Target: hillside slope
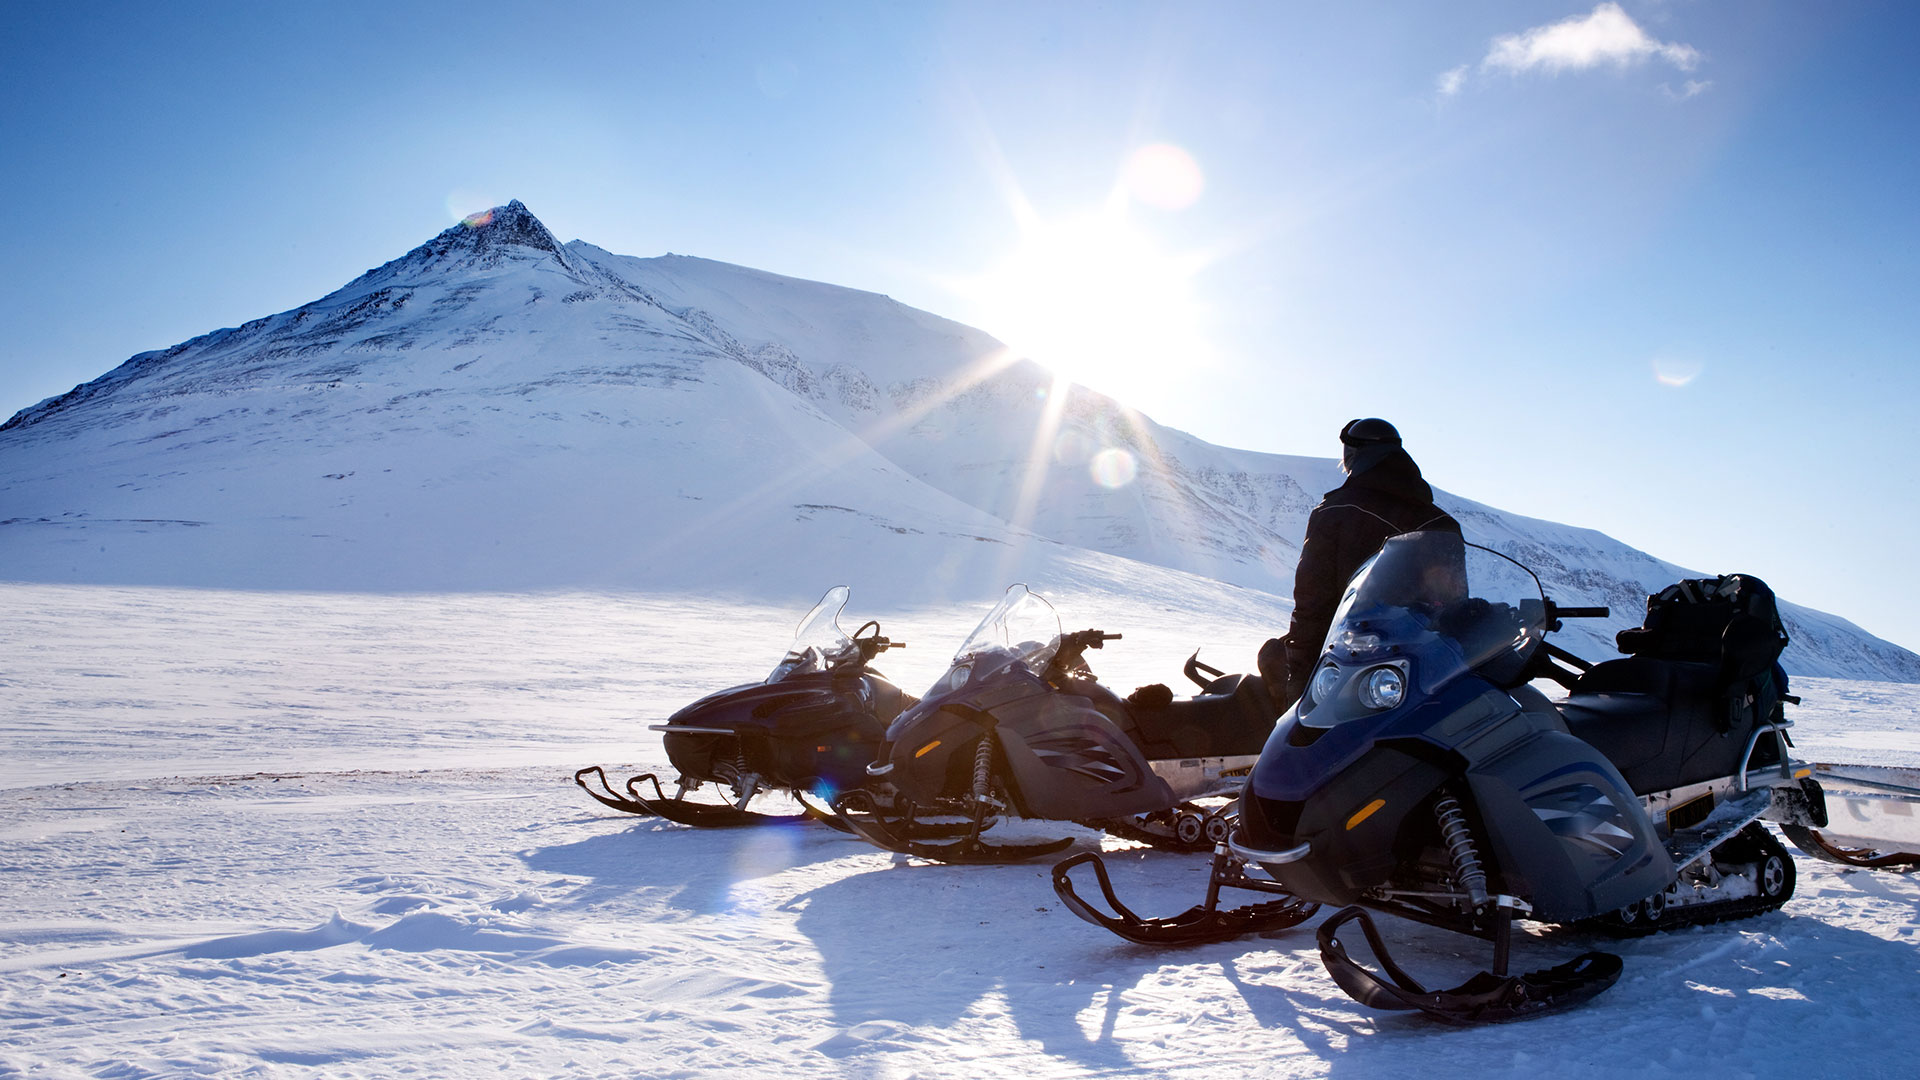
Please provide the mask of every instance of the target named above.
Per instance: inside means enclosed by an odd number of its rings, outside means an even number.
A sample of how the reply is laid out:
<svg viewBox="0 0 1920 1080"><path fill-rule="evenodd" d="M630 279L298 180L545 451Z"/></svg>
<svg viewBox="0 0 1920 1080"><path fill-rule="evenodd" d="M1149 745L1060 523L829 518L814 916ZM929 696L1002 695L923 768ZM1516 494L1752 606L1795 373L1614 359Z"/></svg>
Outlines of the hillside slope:
<svg viewBox="0 0 1920 1080"><path fill-rule="evenodd" d="M632 259L577 241L563 245L517 201L458 226L309 305L135 357L99 378L23 411L0 427L0 572L9 579L350 590L478 590L609 587L787 597L841 579L886 590L899 604L976 601L1010 580L1192 575L1286 597L1308 511L1340 479L1332 461L1254 453L1211 445L1009 355L991 336L878 295L683 256ZM1575 651L1604 655L1614 631L1637 621L1645 595L1682 576L1698 576L1586 529L1518 517L1441 491L1471 537L1527 562L1562 603L1611 605L1611 622L1568 628ZM1920 659L1828 614L1788 605L1789 669L1800 674L1920 681Z"/></svg>

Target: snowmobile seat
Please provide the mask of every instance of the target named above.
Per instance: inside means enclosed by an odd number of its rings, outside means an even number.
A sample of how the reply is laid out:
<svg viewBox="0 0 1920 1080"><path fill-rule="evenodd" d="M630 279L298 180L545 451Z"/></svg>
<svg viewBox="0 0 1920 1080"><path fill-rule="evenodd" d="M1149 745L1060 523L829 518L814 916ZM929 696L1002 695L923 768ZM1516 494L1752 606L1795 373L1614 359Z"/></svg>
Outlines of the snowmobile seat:
<svg viewBox="0 0 1920 1080"><path fill-rule="evenodd" d="M1189 699L1177 699L1158 709L1132 708L1138 727L1138 739L1146 756L1154 761L1173 758L1259 755L1274 727L1275 711L1261 678L1251 675L1230 675L1214 681L1202 694Z"/></svg>
<svg viewBox="0 0 1920 1080"><path fill-rule="evenodd" d="M1603 662L1582 675L1560 707L1570 732L1598 750L1616 766L1635 792L1646 794L1727 775L1737 770L1749 728L1730 728L1722 722L1724 689L1717 664L1663 660L1635 656Z"/></svg>
<svg viewBox="0 0 1920 1080"><path fill-rule="evenodd" d="M1724 728L1749 726L1776 714L1780 695L1785 692L1785 674L1776 663L1790 641L1780 617L1775 595L1762 581L1750 575L1734 574L1715 578L1683 580L1647 598L1647 611L1642 627L1621 631L1616 638L1621 653L1657 660L1705 663L1716 667L1718 689L1726 705L1719 720Z"/></svg>
<svg viewBox="0 0 1920 1080"><path fill-rule="evenodd" d="M1616 643L1627 658L1605 661L1580 676L1561 708L1572 732L1609 756L1637 792L1646 793L1727 775L1738 769L1748 736L1756 726L1779 717L1787 677L1776 661L1789 642L1772 591L1756 577L1738 574L1684 580L1648 597L1643 626L1619 632Z"/></svg>

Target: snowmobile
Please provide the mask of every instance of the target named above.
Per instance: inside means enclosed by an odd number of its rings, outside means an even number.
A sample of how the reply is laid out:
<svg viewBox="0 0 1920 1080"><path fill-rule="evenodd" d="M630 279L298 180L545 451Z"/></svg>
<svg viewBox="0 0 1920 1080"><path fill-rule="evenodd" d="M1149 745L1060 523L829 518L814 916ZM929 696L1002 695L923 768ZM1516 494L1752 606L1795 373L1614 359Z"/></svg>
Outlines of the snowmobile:
<svg viewBox="0 0 1920 1080"><path fill-rule="evenodd" d="M858 835L888 850L951 863L1008 862L1057 852L1072 843L1072 837L1028 844L982 842L980 832L1006 814L1027 819L1068 820L1154 845L1204 851L1224 839L1231 826L1231 798L1252 766L1277 713L1258 676L1227 675L1190 657L1185 672L1200 688L1198 696L1177 700L1166 686L1144 687L1124 700L1095 679L1084 654L1122 636L1094 629L1064 634L1052 605L1022 585L1013 585L960 647L948 671L889 727L865 788L845 791L832 806ZM965 836L944 845L912 839L910 830L921 814L962 818L969 824ZM879 801L880 792L892 797L890 809Z"/></svg>
<svg viewBox="0 0 1920 1080"><path fill-rule="evenodd" d="M831 589L801 621L786 654L763 680L722 690L693 702L648 729L662 732L664 749L679 774L676 793L668 797L654 773L628 778L623 793L614 791L599 765L578 769L575 783L603 805L629 814L652 815L691 826L724 827L830 819L831 815L802 798L809 794L823 800L860 785L889 723L916 700L870 666L877 654L906 645L881 635L877 621L865 622L849 637L838 624L851 590L842 585ZM757 794L783 790L802 804L798 814L764 814L746 808ZM723 803L695 801L686 796L710 783L725 794Z"/></svg>
<svg viewBox="0 0 1920 1080"><path fill-rule="evenodd" d="M1793 702L1776 659L1788 641L1764 585L1739 575L1681 583L1682 599L1650 598L1647 626L1620 635L1629 656L1592 665L1544 639L1566 618L1606 616L1607 608L1558 607L1524 566L1449 532L1396 536L1350 580L1306 692L1276 726L1242 792L1236 830L1217 848L1206 908L1216 908L1219 889L1257 880L1306 901L1341 907L1317 929L1322 961L1343 991L1372 1008L1416 1010L1458 1024L1518 1020L1577 1004L1605 991L1622 973L1619 957L1594 950L1547 969L1516 975L1508 971L1513 922L1520 917L1632 935L1757 915L1781 907L1794 889L1794 861L1762 821L1808 835L1828 826L1827 804L1811 767L1792 758L1782 704ZM1402 917L1491 941L1493 966L1451 989L1430 990L1393 962L1369 911ZM1075 895L1070 873L1085 857L1055 867L1055 889L1075 914L1138 941L1183 941L1121 907L1101 873L1111 917ZM1356 926L1379 965L1377 973L1353 959L1341 935ZM1235 928L1237 912L1213 910L1210 941ZM1570 691L1557 705L1530 683L1549 678Z"/></svg>

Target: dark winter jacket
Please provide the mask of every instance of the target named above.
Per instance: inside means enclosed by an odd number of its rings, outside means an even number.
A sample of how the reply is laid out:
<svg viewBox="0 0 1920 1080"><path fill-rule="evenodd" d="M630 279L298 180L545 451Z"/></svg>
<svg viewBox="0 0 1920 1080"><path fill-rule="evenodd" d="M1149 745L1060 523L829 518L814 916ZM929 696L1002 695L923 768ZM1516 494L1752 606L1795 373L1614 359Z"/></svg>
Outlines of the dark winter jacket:
<svg viewBox="0 0 1920 1080"><path fill-rule="evenodd" d="M1349 477L1343 485L1327 493L1309 517L1296 574L1293 618L1284 642L1287 691L1274 696L1288 705L1304 691L1347 582L1362 564L1378 552L1386 539L1399 533L1436 529L1459 533L1460 524L1433 503L1432 491L1409 454L1396 446L1378 465ZM1261 668L1271 685L1280 675L1274 641L1262 651Z"/></svg>

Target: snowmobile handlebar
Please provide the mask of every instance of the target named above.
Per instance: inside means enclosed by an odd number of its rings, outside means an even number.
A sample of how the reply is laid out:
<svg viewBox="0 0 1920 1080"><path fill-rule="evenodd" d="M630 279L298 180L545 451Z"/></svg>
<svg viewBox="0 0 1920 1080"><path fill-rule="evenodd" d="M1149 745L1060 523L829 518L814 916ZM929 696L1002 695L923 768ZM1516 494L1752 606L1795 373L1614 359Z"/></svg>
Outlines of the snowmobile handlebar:
<svg viewBox="0 0 1920 1080"><path fill-rule="evenodd" d="M1083 667L1083 652L1089 648L1100 649L1106 641L1119 640L1124 636L1117 633L1108 634L1096 628L1078 632L1061 634L1060 644L1050 665L1048 679L1052 678L1054 673L1065 674Z"/></svg>
<svg viewBox="0 0 1920 1080"><path fill-rule="evenodd" d="M1572 618L1604 618L1609 616L1610 608L1605 606L1583 607L1562 607L1547 599L1545 603L1545 614L1544 628L1549 632L1556 632L1562 629L1561 619Z"/></svg>
<svg viewBox="0 0 1920 1080"><path fill-rule="evenodd" d="M1109 634L1097 629L1090 629L1062 636L1062 649L1073 648L1079 649L1090 648L1100 649L1105 641L1121 640L1124 635L1116 633Z"/></svg>
<svg viewBox="0 0 1920 1080"><path fill-rule="evenodd" d="M1549 610L1552 617L1557 618L1605 618L1610 616L1610 608L1606 606L1582 607L1562 607L1549 603Z"/></svg>
<svg viewBox="0 0 1920 1080"><path fill-rule="evenodd" d="M861 662L869 662L880 653L890 649L902 649L907 647L906 642L893 640L880 635L878 621L870 621L859 628L852 639L858 648ZM861 637L870 627L873 632L870 636Z"/></svg>

